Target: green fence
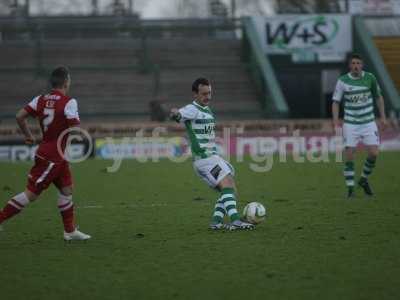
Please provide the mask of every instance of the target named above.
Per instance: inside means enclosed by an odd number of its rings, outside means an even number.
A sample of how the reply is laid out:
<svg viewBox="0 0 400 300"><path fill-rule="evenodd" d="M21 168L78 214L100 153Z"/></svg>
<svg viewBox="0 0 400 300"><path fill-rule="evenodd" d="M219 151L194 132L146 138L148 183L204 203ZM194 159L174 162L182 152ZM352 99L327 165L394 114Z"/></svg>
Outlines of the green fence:
<svg viewBox="0 0 400 300"><path fill-rule="evenodd" d="M289 116L289 109L276 77L272 66L267 55L266 56L260 44L259 38L257 34L255 26L251 18L243 18L243 36L244 60L248 62L253 78L261 96L261 101L266 117L275 118L285 118Z"/></svg>

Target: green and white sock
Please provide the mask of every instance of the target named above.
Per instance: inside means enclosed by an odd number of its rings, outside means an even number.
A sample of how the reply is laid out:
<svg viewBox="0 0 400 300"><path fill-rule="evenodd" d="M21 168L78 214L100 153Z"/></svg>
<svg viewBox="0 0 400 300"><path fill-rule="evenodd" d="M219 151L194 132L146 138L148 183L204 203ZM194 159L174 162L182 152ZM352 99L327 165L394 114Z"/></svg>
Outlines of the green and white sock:
<svg viewBox="0 0 400 300"><path fill-rule="evenodd" d="M227 213L230 218L231 222L232 222L241 218L237 210L236 205L236 200L233 188L223 188L221 194L220 201L222 202Z"/></svg>
<svg viewBox="0 0 400 300"><path fill-rule="evenodd" d="M354 167L354 162L352 161L347 161L346 163L345 161L344 175L347 188L348 187L354 187L354 174L355 176Z"/></svg>
<svg viewBox="0 0 400 300"><path fill-rule="evenodd" d="M216 203L213 214L212 221L214 224L221 223L223 222L224 215L225 217L226 211L224 205L221 199L222 198L219 198Z"/></svg>
<svg viewBox="0 0 400 300"><path fill-rule="evenodd" d="M375 167L376 159L377 158L370 158L368 157L365 162L361 176L362 177L366 179L372 172L373 168Z"/></svg>

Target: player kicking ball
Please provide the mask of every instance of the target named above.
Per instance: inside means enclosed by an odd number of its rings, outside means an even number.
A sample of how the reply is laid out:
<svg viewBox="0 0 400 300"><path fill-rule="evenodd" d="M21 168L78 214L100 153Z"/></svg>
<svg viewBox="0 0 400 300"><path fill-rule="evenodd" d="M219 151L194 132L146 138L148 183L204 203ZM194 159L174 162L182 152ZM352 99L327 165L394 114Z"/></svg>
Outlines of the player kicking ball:
<svg viewBox="0 0 400 300"><path fill-rule="evenodd" d="M27 118L31 116L38 119L42 131L43 137L35 156L35 162L28 176L28 182L25 191L11 198L6 205L0 212L0 224L21 212L29 203L36 200L42 191L46 190L51 183L55 185L59 191L58 200L57 204L62 217L64 228L64 240L68 241L77 240L87 240L92 237L77 230L74 219L74 206L72 200L72 178L68 163L65 159L63 154L66 147L67 135L62 135L68 128L77 126L80 122L78 112L77 101L67 95L71 82L69 72L65 67L59 67L53 71L50 78L50 82L52 89L49 94L37 96L31 102L18 112L16 116L17 122L25 137L26 144L34 144L34 138L27 125ZM58 150L58 142L60 138L63 138L60 142L62 154Z"/></svg>
<svg viewBox="0 0 400 300"><path fill-rule="evenodd" d="M192 85L192 90L194 98L193 102L179 109L173 108L170 113L171 119L184 124L190 141L193 158L193 163L194 169L198 176L204 180L209 186L220 192L220 196L217 201L214 210L210 229L214 230L225 229L231 230L244 229L253 229L254 225L240 220L240 216L237 210L237 205L235 193L234 170L232 166L217 154L215 140L215 120L214 115L208 105L211 99L211 84L206 78L197 78ZM224 225L224 216L229 215L230 221L228 225Z"/></svg>
<svg viewBox="0 0 400 300"><path fill-rule="evenodd" d="M345 180L348 190L347 197L351 199L354 195L355 176L354 157L355 150L357 145L360 141L364 144L367 151L367 157L358 184L364 191L366 195L372 196L373 192L368 181L368 177L375 166L377 157L379 152L379 135L374 113L374 101L376 101L380 116L381 123L383 130L387 125L385 113L384 102L377 80L373 74L368 72L363 71L363 60L359 55L354 54L350 57L349 64L349 72L339 78L333 97L332 109L333 121L335 129L339 128L340 124L339 119L339 108L340 102L344 102L344 121L343 128L345 165L344 172Z"/></svg>

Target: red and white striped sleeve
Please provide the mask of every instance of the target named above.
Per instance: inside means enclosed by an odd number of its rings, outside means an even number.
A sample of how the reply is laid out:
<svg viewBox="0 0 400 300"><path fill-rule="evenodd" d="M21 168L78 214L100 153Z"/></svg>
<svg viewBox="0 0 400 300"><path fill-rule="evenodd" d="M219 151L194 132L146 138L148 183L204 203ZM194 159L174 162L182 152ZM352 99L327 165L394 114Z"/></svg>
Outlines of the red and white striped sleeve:
<svg viewBox="0 0 400 300"><path fill-rule="evenodd" d="M40 97L41 96L36 96L38 97L33 98L24 108L30 115L36 117L37 115L37 109L38 101Z"/></svg>
<svg viewBox="0 0 400 300"><path fill-rule="evenodd" d="M76 100L74 99L70 99L66 105L64 109L64 113L67 120L69 126L76 126L80 124L80 122L78 110L78 105Z"/></svg>

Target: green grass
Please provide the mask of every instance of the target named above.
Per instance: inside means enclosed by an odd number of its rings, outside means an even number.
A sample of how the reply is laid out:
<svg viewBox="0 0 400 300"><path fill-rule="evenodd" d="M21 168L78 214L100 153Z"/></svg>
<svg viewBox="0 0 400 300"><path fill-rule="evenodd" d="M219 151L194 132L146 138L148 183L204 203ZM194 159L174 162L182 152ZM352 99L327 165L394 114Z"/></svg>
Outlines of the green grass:
<svg viewBox="0 0 400 300"><path fill-rule="evenodd" d="M287 299L400 299L400 293L400 162L398 153L383 153L370 180L377 196L369 200L357 189L357 199L349 201L344 198L345 192L340 163L276 163L270 173L256 173L250 170L247 163L235 164L237 184L240 192L239 208L243 208L246 202L256 200L266 204L269 218L252 232L209 232L207 228L214 203L217 195L195 176L190 163L176 164L166 161L145 164L132 161L124 161L119 172L110 174L103 171L111 162L92 160L72 166L76 185L74 197L80 228L94 237L88 243L63 243L61 222L56 206L56 192L53 187L20 215L6 223L0 235L0 299L14 299ZM0 163L0 197L2 206L12 195L24 189L29 163ZM361 155L357 165L358 174L362 164Z"/></svg>

